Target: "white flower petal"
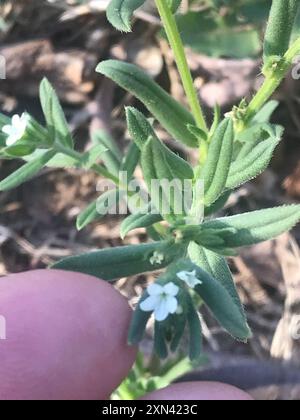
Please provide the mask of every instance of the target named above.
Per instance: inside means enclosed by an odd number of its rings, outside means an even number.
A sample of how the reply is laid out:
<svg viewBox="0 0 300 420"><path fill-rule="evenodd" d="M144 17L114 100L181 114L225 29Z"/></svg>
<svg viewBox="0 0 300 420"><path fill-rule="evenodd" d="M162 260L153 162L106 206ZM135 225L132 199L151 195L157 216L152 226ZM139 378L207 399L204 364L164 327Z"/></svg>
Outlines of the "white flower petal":
<svg viewBox="0 0 300 420"><path fill-rule="evenodd" d="M177 273L177 277L181 280L185 282L189 287L193 288L198 284L202 284L202 282L197 278L197 274L196 270L191 271L193 272L184 271Z"/></svg>
<svg viewBox="0 0 300 420"><path fill-rule="evenodd" d="M21 116L22 121L25 121L26 123L30 120L30 116L27 112L23 112Z"/></svg>
<svg viewBox="0 0 300 420"><path fill-rule="evenodd" d="M164 293L171 296L175 296L177 295L179 291L179 287L174 284L173 282L169 282L163 287Z"/></svg>
<svg viewBox="0 0 300 420"><path fill-rule="evenodd" d="M162 286L156 283L152 283L154 284L149 285L147 289L148 292L150 296L157 296L163 294L164 291Z"/></svg>
<svg viewBox="0 0 300 420"><path fill-rule="evenodd" d="M159 322L163 321L167 318L169 314L167 306L167 300L162 298L159 304L155 309L154 314L156 321L160 321Z"/></svg>
<svg viewBox="0 0 300 420"><path fill-rule="evenodd" d="M24 112L21 116L17 115L17 114L12 117L10 125L6 125L2 128L2 132L3 132L8 136L6 140L6 144L7 146L11 146L16 143L16 142L22 138L26 130L30 118L29 114L25 113Z"/></svg>
<svg viewBox="0 0 300 420"><path fill-rule="evenodd" d="M178 301L175 297L171 296L168 296L166 300L167 305L167 309L169 313L174 314L176 311L178 307Z"/></svg>
<svg viewBox="0 0 300 420"><path fill-rule="evenodd" d="M150 262L152 265L161 264L164 260L164 254L161 253L157 251L156 251L152 254L154 255L150 258Z"/></svg>
<svg viewBox="0 0 300 420"><path fill-rule="evenodd" d="M182 271L177 273L177 277L181 280L186 282L188 277L187 278L187 273L186 271Z"/></svg>
<svg viewBox="0 0 300 420"><path fill-rule="evenodd" d="M12 133L13 129L14 128L10 125L6 125L2 127L2 132L8 135L10 135Z"/></svg>
<svg viewBox="0 0 300 420"><path fill-rule="evenodd" d="M18 140L18 139L19 138L14 135L10 135L6 140L6 144L7 146L11 146L15 144Z"/></svg>
<svg viewBox="0 0 300 420"><path fill-rule="evenodd" d="M13 116L11 121L12 123L11 125L14 127L18 127L21 122L21 120L20 116L16 114L16 115Z"/></svg>
<svg viewBox="0 0 300 420"><path fill-rule="evenodd" d="M154 311L159 304L160 304L160 300L161 300L159 296L149 296L149 297L144 300L144 301L140 303L140 309L143 311L147 312Z"/></svg>

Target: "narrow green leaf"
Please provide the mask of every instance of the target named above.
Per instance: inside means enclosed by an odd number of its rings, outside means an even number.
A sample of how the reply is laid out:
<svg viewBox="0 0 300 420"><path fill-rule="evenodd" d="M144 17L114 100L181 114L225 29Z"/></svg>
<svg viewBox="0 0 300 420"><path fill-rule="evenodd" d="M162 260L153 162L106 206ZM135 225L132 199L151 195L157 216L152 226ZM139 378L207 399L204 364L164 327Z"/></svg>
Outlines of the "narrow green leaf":
<svg viewBox="0 0 300 420"><path fill-rule="evenodd" d="M130 215L122 222L120 230L122 240L131 231L135 229L142 228L147 228L158 222L162 221L162 219L161 215L157 214L145 214L145 212L140 212L142 213L138 213Z"/></svg>
<svg viewBox="0 0 300 420"><path fill-rule="evenodd" d="M217 200L224 191L229 172L232 159L234 135L232 119L225 119L218 127L213 136L208 152L208 156L201 174L201 178L203 179L205 192L204 201L206 206L209 206Z"/></svg>
<svg viewBox="0 0 300 420"><path fill-rule="evenodd" d="M146 229L148 237L152 239L154 241L158 241L163 240L163 236L159 233L157 231L154 227L155 226L151 226L147 228Z"/></svg>
<svg viewBox="0 0 300 420"><path fill-rule="evenodd" d="M275 110L278 108L279 104L279 102L275 100L271 100L268 102L257 112L252 121L252 123L268 123Z"/></svg>
<svg viewBox="0 0 300 420"><path fill-rule="evenodd" d="M81 166L88 170L89 169L96 163L97 163L102 155L107 151L106 147L100 144L91 147L91 149L87 151L82 155L81 162Z"/></svg>
<svg viewBox="0 0 300 420"><path fill-rule="evenodd" d="M47 151L42 155L35 159L25 164L20 168L16 171L0 182L0 191L6 191L17 187L30 179L46 166L49 161L55 156L55 152L51 151Z"/></svg>
<svg viewBox="0 0 300 420"><path fill-rule="evenodd" d="M121 171L126 172L128 181L130 181L132 178L137 167L139 163L141 154L140 150L136 144L135 143L131 143L127 152L123 160L121 167Z"/></svg>
<svg viewBox="0 0 300 420"><path fill-rule="evenodd" d="M53 141L56 137L56 140L61 142L63 146L70 148L74 147L73 143L73 139L68 126L63 110L61 106L57 95L55 91L49 82L45 77L40 84L40 99L42 107L46 121L49 131L53 137Z"/></svg>
<svg viewBox="0 0 300 420"><path fill-rule="evenodd" d="M175 331L175 332L170 344L170 349L173 353L177 350L184 333L187 321L186 315L184 314L182 315L177 315L173 317L173 327Z"/></svg>
<svg viewBox="0 0 300 420"><path fill-rule="evenodd" d="M141 310L140 304L150 296L146 290L143 294L136 307L133 314L130 325L129 329L128 338L128 345L137 345L142 340L148 321L152 315L151 312L146 312Z"/></svg>
<svg viewBox="0 0 300 420"><path fill-rule="evenodd" d="M222 209L223 209L229 199L230 195L231 195L231 191L227 191L219 197L213 204L207 207L205 207L205 217L206 217L215 213L216 213Z"/></svg>
<svg viewBox="0 0 300 420"><path fill-rule="evenodd" d="M233 189L254 178L263 172L268 166L271 160L276 147L280 141L283 129L277 125L276 134L268 139L258 143L255 147L250 148L251 144L245 144L244 148L241 149L241 152L235 162L234 161L231 166L226 184L227 189ZM247 149L247 154L245 149Z"/></svg>
<svg viewBox="0 0 300 420"><path fill-rule="evenodd" d="M197 139L200 144L201 141L205 141L205 143L208 139L208 136L206 132L198 127L198 126L193 125L189 124L187 127L191 134L193 134L196 139Z"/></svg>
<svg viewBox="0 0 300 420"><path fill-rule="evenodd" d="M241 311L236 302L223 284L201 268L188 260L180 260L178 263L178 271L186 270L187 271L196 271L197 275L202 284L197 285L194 289L208 307L222 327L227 331L235 338L241 341L247 341L251 336L251 332L245 320L244 314L241 314Z"/></svg>
<svg viewBox="0 0 300 420"><path fill-rule="evenodd" d="M27 156L33 153L35 149L35 146L28 144L20 142L20 143L13 145L14 146L5 147L2 151L5 155L11 157L15 158L22 157L22 158Z"/></svg>
<svg viewBox="0 0 300 420"><path fill-rule="evenodd" d="M189 356L191 361L197 360L200 357L202 349L202 328L198 313L190 296L189 293L186 293L186 298L187 312L186 314L187 324L189 331Z"/></svg>
<svg viewBox="0 0 300 420"><path fill-rule="evenodd" d="M92 137L92 141L97 144L101 144L111 151L115 157L119 162L122 160L122 153L118 145L115 140L106 130L100 129L93 132Z"/></svg>
<svg viewBox="0 0 300 420"><path fill-rule="evenodd" d="M158 357L162 359L165 359L168 355L168 349L165 338L165 334L164 327L161 322L155 322L154 333L154 346L155 352Z"/></svg>
<svg viewBox="0 0 300 420"><path fill-rule="evenodd" d="M264 42L264 54L265 62L268 57L277 56L283 56L287 50L289 46L292 31L298 8L300 3L299 0L273 0L266 30Z"/></svg>
<svg viewBox="0 0 300 420"><path fill-rule="evenodd" d="M126 107L125 111L126 113L127 124L130 135L132 139L139 148L141 150L149 138L152 137L156 138L155 132L151 125L145 116L141 112L136 109L132 107Z"/></svg>
<svg viewBox="0 0 300 420"><path fill-rule="evenodd" d="M213 136L221 121L221 108L217 103L214 107L214 115L213 122L210 129L209 134L210 138L211 137Z"/></svg>
<svg viewBox="0 0 300 420"><path fill-rule="evenodd" d="M107 18L114 27L120 31L127 32L131 32L131 20L135 11L144 4L146 0L111 0L107 8Z"/></svg>
<svg viewBox="0 0 300 420"><path fill-rule="evenodd" d="M152 137L147 142L143 148L141 158L141 164L145 180L147 184L154 205L159 211L164 218L172 220L180 215L183 217L185 208L184 206L183 181L193 179L194 174L192 169L188 163L171 151L157 139ZM167 180L172 182L173 188L160 188L153 189L153 180Z"/></svg>
<svg viewBox="0 0 300 420"><path fill-rule="evenodd" d="M239 297L233 278L225 258L196 244L196 243L191 242L188 249L188 254L192 261L213 277L216 280L220 282L230 295L238 307L239 308L241 317L244 317L245 323L247 322L243 306Z"/></svg>
<svg viewBox="0 0 300 420"><path fill-rule="evenodd" d="M103 193L98 199L94 201L78 215L76 224L78 230L82 230L84 228L89 224L95 221L99 221L103 218L113 205L118 204L115 201L119 202L120 197L120 193L115 190L110 190Z"/></svg>
<svg viewBox="0 0 300 420"><path fill-rule="evenodd" d="M97 210L97 200L95 200L86 207L78 216L76 222L77 230L81 230L91 223L99 217L99 214Z"/></svg>
<svg viewBox="0 0 300 420"><path fill-rule="evenodd" d="M201 229L204 234L206 230L215 231L215 235L222 238L228 248L234 248L253 245L265 241L272 239L294 227L300 219L300 205L289 205L251 212L229 217L221 218L203 223Z"/></svg>
<svg viewBox="0 0 300 420"><path fill-rule="evenodd" d="M201 280L204 284L196 286L195 290L203 300L223 328L236 339L245 342L252 336L250 329L243 316L241 315L240 310L234 302L225 288L211 276L205 276L202 272Z"/></svg>
<svg viewBox="0 0 300 420"><path fill-rule="evenodd" d="M179 246L172 245L168 242L157 242L155 243L127 246L111 248L66 258L54 264L51 268L79 272L92 275L104 280L111 281L124 277L157 270L165 267L182 252ZM163 253L165 257L161 264L153 264L149 261L155 252Z"/></svg>
<svg viewBox="0 0 300 420"><path fill-rule="evenodd" d="M139 99L162 125L174 138L191 147L197 147L198 143L194 136L190 133L187 127L188 124L195 125L193 117L188 110L176 101L166 92L139 68L131 64L114 60L110 60L99 63L96 71L110 78L122 87L130 92Z"/></svg>

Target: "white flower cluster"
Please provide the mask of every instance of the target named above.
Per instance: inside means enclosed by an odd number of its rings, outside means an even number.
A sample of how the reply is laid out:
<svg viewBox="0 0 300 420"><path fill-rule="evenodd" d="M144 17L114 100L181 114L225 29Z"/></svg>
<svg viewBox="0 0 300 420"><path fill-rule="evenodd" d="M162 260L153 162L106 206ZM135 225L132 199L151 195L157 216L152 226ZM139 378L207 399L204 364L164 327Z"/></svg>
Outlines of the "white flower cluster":
<svg viewBox="0 0 300 420"><path fill-rule="evenodd" d="M158 265L162 264L165 258L163 253L156 251L155 251L150 259L151 266L152 265Z"/></svg>
<svg viewBox="0 0 300 420"><path fill-rule="evenodd" d="M11 124L6 125L2 127L2 132L6 134L8 136L6 140L6 144L7 146L11 146L13 145L21 139L24 135L27 128L30 117L28 113L24 113L20 116L18 115L14 115L11 120Z"/></svg>

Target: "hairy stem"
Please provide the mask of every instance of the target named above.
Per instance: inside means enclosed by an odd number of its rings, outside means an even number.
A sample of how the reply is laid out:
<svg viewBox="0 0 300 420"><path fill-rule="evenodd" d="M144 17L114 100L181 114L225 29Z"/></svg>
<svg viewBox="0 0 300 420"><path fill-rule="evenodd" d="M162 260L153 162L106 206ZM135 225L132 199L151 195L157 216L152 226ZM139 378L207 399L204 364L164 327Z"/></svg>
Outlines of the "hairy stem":
<svg viewBox="0 0 300 420"><path fill-rule="evenodd" d="M198 127L207 132L208 130L200 103L199 102L187 61L184 49L175 19L166 1L167 0L155 0L157 8L159 13L170 44L173 51L178 69L186 95L193 115L198 126Z"/></svg>
<svg viewBox="0 0 300 420"><path fill-rule="evenodd" d="M248 106L245 119L246 123L253 118L253 117L262 107L270 98L275 91L279 86L293 63L294 58L299 54L300 50L300 37L292 44L283 57L281 62L277 63L279 64L274 63L274 71L270 70L270 72L265 79L264 83L256 94L251 101Z"/></svg>
<svg viewBox="0 0 300 420"><path fill-rule="evenodd" d="M58 152L70 157L76 161L80 166L82 159L82 154L74 150L66 148L56 143L55 148ZM119 186L120 181L119 181L118 177L117 177L112 174L105 168L98 164L94 164L91 168L93 171L100 175L104 176L105 178L109 179Z"/></svg>

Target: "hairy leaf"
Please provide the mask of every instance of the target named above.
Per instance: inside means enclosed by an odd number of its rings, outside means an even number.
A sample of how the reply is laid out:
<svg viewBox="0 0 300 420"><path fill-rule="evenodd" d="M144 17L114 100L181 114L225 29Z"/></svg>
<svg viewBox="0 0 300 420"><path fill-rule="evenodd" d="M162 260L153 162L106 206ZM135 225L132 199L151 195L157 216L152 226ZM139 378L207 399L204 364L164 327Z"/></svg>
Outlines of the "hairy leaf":
<svg viewBox="0 0 300 420"><path fill-rule="evenodd" d="M297 12L300 2L299 0L273 0L271 8L264 41L264 53L265 59L272 56L283 56L287 50L289 46L292 31Z"/></svg>
<svg viewBox="0 0 300 420"><path fill-rule="evenodd" d="M96 130L92 136L92 140L94 144L100 144L107 148L107 150L101 157L104 164L111 174L118 175L120 168L122 157L121 151L113 138L110 134L103 130Z"/></svg>
<svg viewBox="0 0 300 420"><path fill-rule="evenodd" d="M0 182L0 191L6 191L15 188L20 185L27 181L37 174L40 170L44 168L51 159L55 156L55 152L51 151L47 151L47 152L28 162L16 171Z"/></svg>
<svg viewBox="0 0 300 420"><path fill-rule="evenodd" d="M149 297L147 290L143 293L143 294L136 307L131 320L128 336L128 341L129 345L137 345L142 340L146 327L147 323L151 316L151 312L146 312L141 310L140 305L141 303Z"/></svg>
<svg viewBox="0 0 300 420"><path fill-rule="evenodd" d="M165 333L164 328L161 322L155 322L154 333L154 346L155 352L158 357L162 359L165 359L168 355L168 350L165 337Z"/></svg>
<svg viewBox="0 0 300 420"><path fill-rule="evenodd" d="M240 299L231 273L225 258L211 251L200 246L195 243L190 243L188 250L188 254L192 261L200 267L218 281L224 286L238 307L240 311L241 317L244 317L246 323L246 318L243 306Z"/></svg>
<svg viewBox="0 0 300 420"><path fill-rule="evenodd" d="M162 221L162 219L161 215L157 214L147 214L143 213L138 213L130 215L125 219L123 221L121 225L120 231L121 233L121 238L124 239L127 234L131 231L135 229L142 228L147 228L152 225L161 221Z"/></svg>
<svg viewBox="0 0 300 420"><path fill-rule="evenodd" d="M280 141L283 129L279 126L276 127L276 132L266 140L261 141L255 147L252 143L245 144L236 160L232 163L226 183L226 188L233 189L254 178L263 172L268 167L276 147Z"/></svg>
<svg viewBox="0 0 300 420"><path fill-rule="evenodd" d="M205 271L197 265L188 260L181 260L171 266L172 271L178 272L183 270L189 272L196 271L196 276L202 283L197 285L194 289L211 311L220 324L235 338L242 341L247 341L251 336L250 329L245 321L245 317L241 313L240 309L231 295L221 282L217 280L210 274Z"/></svg>
<svg viewBox="0 0 300 420"><path fill-rule="evenodd" d="M96 71L110 78L122 87L130 92L139 99L162 125L174 138L191 147L197 147L198 143L194 136L190 133L187 127L188 124L195 124L193 117L188 110L176 101L156 83L140 69L135 65L114 60L108 60L100 63L97 68Z"/></svg>
<svg viewBox="0 0 300 420"><path fill-rule="evenodd" d="M234 135L232 119L225 119L218 127L213 136L208 152L208 156L201 174L201 178L203 179L205 192L204 201L206 206L209 206L217 200L224 191L230 168L231 160L232 160Z"/></svg>
<svg viewBox="0 0 300 420"><path fill-rule="evenodd" d="M152 137L147 142L143 148L141 158L141 163L145 180L147 184L154 205L165 218L174 220L175 215L179 215L184 216L184 206L183 181L190 180L194 177L193 171L189 164L184 160L171 151L157 139ZM170 182L165 187L161 185L162 188L157 188L153 189L153 181L163 181L166 180ZM172 181L172 188L169 188L170 184Z"/></svg>
<svg viewBox="0 0 300 420"><path fill-rule="evenodd" d="M251 212L229 217L221 218L203 223L200 229L203 233L208 230L214 233L216 237L222 238L227 248L233 248L253 245L274 238L295 226L300 219L300 205L289 205ZM199 232L199 237L202 235Z"/></svg>
<svg viewBox="0 0 300 420"><path fill-rule="evenodd" d="M101 279L109 281L142 273L152 271L166 267L171 262L181 253L181 247L164 242L157 242L155 243L118 247L100 250L64 259L54 264L51 268L79 272L92 275ZM162 253L165 257L161 264L152 264L150 260L155 251Z"/></svg>
<svg viewBox="0 0 300 420"><path fill-rule="evenodd" d="M127 32L131 32L131 20L135 11L144 4L146 0L111 0L107 8L107 18L114 27L120 31Z"/></svg>
<svg viewBox="0 0 300 420"><path fill-rule="evenodd" d="M81 230L94 221L98 221L103 218L110 209L109 202L113 207L115 199L119 200L121 194L115 190L110 190L103 193L98 199L94 201L78 215L76 224L78 230Z"/></svg>
<svg viewBox="0 0 300 420"><path fill-rule="evenodd" d="M136 144L135 143L131 143L127 152L122 162L121 167L121 171L126 172L127 176L128 182L132 179L133 176L137 166L138 166L141 154L140 150Z"/></svg>
<svg viewBox="0 0 300 420"><path fill-rule="evenodd" d="M91 169L92 166L99 161L100 157L107 151L106 147L100 144L91 147L90 150L86 151L82 156L80 163L81 166L86 169Z"/></svg>
<svg viewBox="0 0 300 420"><path fill-rule="evenodd" d="M62 145L68 148L73 148L73 139L71 134L62 108L60 104L59 100L55 91L49 82L45 77L40 85L40 99L49 132L52 137L58 141L62 143Z"/></svg>
<svg viewBox="0 0 300 420"><path fill-rule="evenodd" d="M187 320L187 324L189 331L189 356L192 361L198 359L201 353L202 349L202 328L199 316L196 310L193 302L189 294L185 295L188 299L187 304L187 315L186 313Z"/></svg>
<svg viewBox="0 0 300 420"><path fill-rule="evenodd" d="M152 137L156 138L155 132L151 125L145 116L141 112L136 109L132 107L126 107L126 116L128 129L131 137L135 143L139 148L141 150L149 138Z"/></svg>
<svg viewBox="0 0 300 420"><path fill-rule="evenodd" d="M275 100L271 100L268 102L257 112L252 121L252 123L268 123L275 110L278 108L279 104L279 102Z"/></svg>

